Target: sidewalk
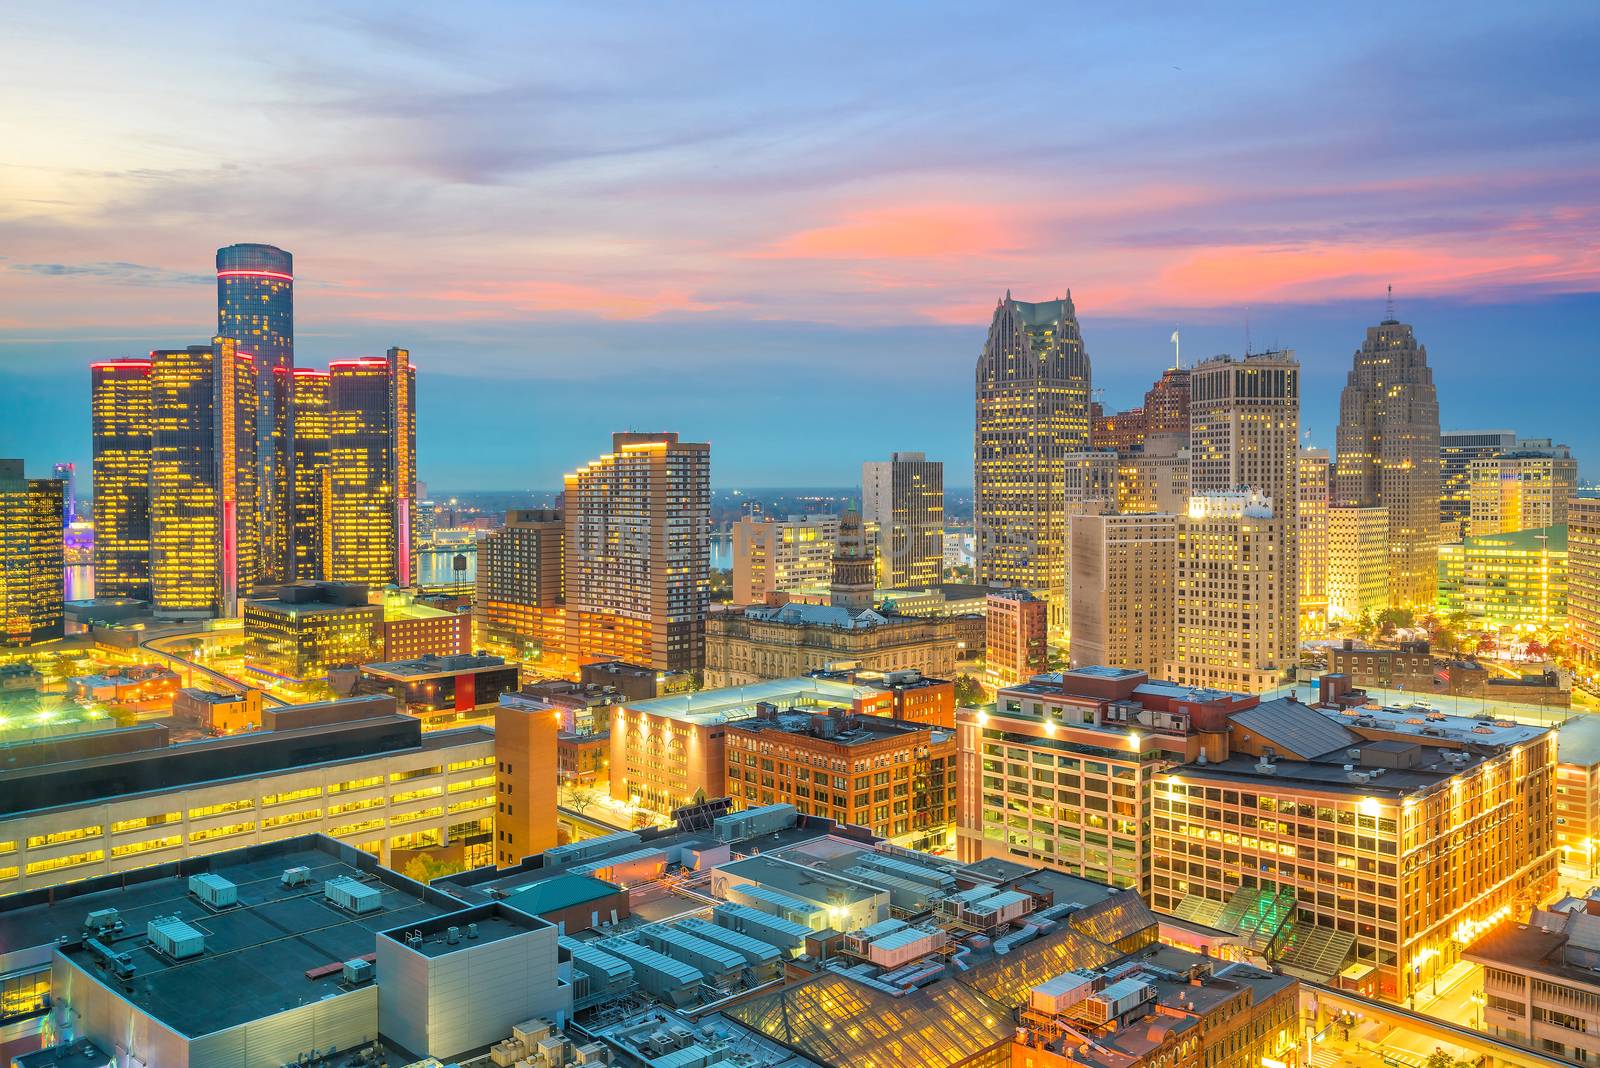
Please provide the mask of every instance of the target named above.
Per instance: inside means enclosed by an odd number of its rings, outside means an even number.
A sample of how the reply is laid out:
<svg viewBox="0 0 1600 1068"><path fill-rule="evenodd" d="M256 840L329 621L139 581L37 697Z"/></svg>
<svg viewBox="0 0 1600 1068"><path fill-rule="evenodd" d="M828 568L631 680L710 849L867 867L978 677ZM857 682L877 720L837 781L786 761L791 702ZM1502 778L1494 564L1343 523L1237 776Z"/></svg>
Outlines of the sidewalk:
<svg viewBox="0 0 1600 1068"><path fill-rule="evenodd" d="M1459 961L1448 969L1438 975L1436 981L1431 981L1425 985L1414 1000L1414 1011L1427 1012L1432 1005L1448 996L1456 986L1476 973L1478 966L1466 961Z"/></svg>

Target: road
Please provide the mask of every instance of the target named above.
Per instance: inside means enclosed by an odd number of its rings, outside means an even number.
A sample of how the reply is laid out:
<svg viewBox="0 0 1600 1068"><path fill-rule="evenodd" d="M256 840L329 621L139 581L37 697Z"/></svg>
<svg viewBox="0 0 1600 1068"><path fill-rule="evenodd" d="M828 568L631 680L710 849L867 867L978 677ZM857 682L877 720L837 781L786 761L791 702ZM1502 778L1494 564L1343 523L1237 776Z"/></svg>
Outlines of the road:
<svg viewBox="0 0 1600 1068"><path fill-rule="evenodd" d="M181 670L200 673L229 689L240 692L257 688L221 672L198 663L168 648L161 647L166 643L203 638L209 631L196 631L162 635L140 642L140 648L182 666ZM287 707L289 703L265 690L261 690L263 702L278 707Z"/></svg>

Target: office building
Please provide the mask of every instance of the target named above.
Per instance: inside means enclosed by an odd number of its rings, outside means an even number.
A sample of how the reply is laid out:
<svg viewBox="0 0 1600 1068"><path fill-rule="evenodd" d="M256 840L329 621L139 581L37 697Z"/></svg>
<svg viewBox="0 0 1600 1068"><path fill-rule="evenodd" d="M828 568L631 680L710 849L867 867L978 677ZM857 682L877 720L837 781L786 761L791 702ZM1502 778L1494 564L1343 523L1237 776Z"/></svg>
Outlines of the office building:
<svg viewBox="0 0 1600 1068"><path fill-rule="evenodd" d="M827 584L833 574L833 557L839 534L839 516L827 514L791 515L784 519L753 515L742 516L732 527L733 564L732 569L733 605L765 604L774 593Z"/></svg>
<svg viewBox="0 0 1600 1068"><path fill-rule="evenodd" d="M1442 528L1456 527L1454 540L1465 534L1470 512L1471 490L1471 465L1476 460L1494 457L1504 452L1514 451L1518 438L1512 430L1454 430L1441 432L1440 444L1441 492L1440 520Z"/></svg>
<svg viewBox="0 0 1600 1068"><path fill-rule="evenodd" d="M290 577L297 581L326 580L331 554L332 529L329 506L332 472L330 464L331 425L329 372L306 368L295 368L288 372L289 406L292 430L291 481Z"/></svg>
<svg viewBox="0 0 1600 1068"><path fill-rule="evenodd" d="M1542 899L1556 884L1556 735L1546 728L1403 709L1316 708L1280 700L1230 718L1228 754L1160 771L1154 789L1153 908L1246 935L1252 948L1297 974L1328 982L1335 977L1395 1002L1415 996L1458 962L1463 948L1525 898Z"/></svg>
<svg viewBox="0 0 1600 1068"><path fill-rule="evenodd" d="M1483 968L1483 1028L1491 1035L1520 1044L1572 1065L1600 1062L1600 1036L1593 1025L1600 1010L1600 961L1595 948L1600 939L1600 900L1591 897L1563 902L1552 908L1529 910L1527 922L1520 921L1521 911L1505 918L1474 941L1462 956Z"/></svg>
<svg viewBox="0 0 1600 1068"><path fill-rule="evenodd" d="M517 693L500 694L495 712L495 782L496 798L494 864L505 867L557 845L558 732L562 713L552 704Z"/></svg>
<svg viewBox="0 0 1600 1068"><path fill-rule="evenodd" d="M1177 516L1169 513L1078 515L1071 520L1070 549L1070 662L1074 668L1099 665L1137 670L1158 678L1172 653L1175 640L1175 593Z"/></svg>
<svg viewBox="0 0 1600 1068"><path fill-rule="evenodd" d="M1197 494L1175 522L1173 652L1162 674L1166 679L1183 685L1259 693L1281 684L1297 661L1297 613L1294 609L1292 591L1299 576L1294 565L1285 563L1293 525L1274 512L1274 503L1255 492Z"/></svg>
<svg viewBox="0 0 1600 1068"><path fill-rule="evenodd" d="M390 348L384 357L332 361L329 371L329 478L326 504L330 537L326 574L333 581L408 586L415 581L414 524L416 474L415 425L415 372L406 349Z"/></svg>
<svg viewBox="0 0 1600 1068"><path fill-rule="evenodd" d="M478 536L473 615L475 639L480 645L505 651L517 657L558 656L565 650L566 626L563 589L565 518L559 509L522 509L507 511L503 527Z"/></svg>
<svg viewBox="0 0 1600 1068"><path fill-rule="evenodd" d="M26 646L64 636L64 555L62 535L63 483L55 479L28 479L21 459L0 459L0 646Z"/></svg>
<svg viewBox="0 0 1600 1068"><path fill-rule="evenodd" d="M1048 665L1047 623L1047 604L1024 589L990 592L987 598L985 617L985 662L990 679L999 684L1011 684L1045 671Z"/></svg>
<svg viewBox="0 0 1600 1068"><path fill-rule="evenodd" d="M259 541L258 565L263 581L276 582L288 579L292 523L292 417L290 399L290 372L294 369L293 264L291 253L267 244L237 244L217 249L217 336L232 339L240 353L249 353L255 358L257 399L252 408L258 419L250 438L256 447L256 472L251 480L258 488Z"/></svg>
<svg viewBox="0 0 1600 1068"><path fill-rule="evenodd" d="M1163 371L1162 375L1145 395L1143 409L1145 416L1145 442L1152 436L1175 435L1186 439L1190 431L1191 371L1175 365Z"/></svg>
<svg viewBox="0 0 1600 1068"><path fill-rule="evenodd" d="M294 680L323 678L330 668L366 663L382 656L384 613L383 606L369 603L366 585L343 583L309 583L281 587L274 597L246 600L243 607L243 625L246 638L245 653L250 666Z"/></svg>
<svg viewBox="0 0 1600 1068"><path fill-rule="evenodd" d="M565 593L568 655L578 658L618 658L664 670L700 671L704 662L705 630L709 598L710 444L680 442L676 433L614 433L612 451L565 477Z"/></svg>
<svg viewBox="0 0 1600 1068"><path fill-rule="evenodd" d="M1368 328L1341 395L1335 472L1334 505L1344 508L1383 508L1386 516L1387 596L1390 604L1410 608L1430 606L1435 600L1441 500L1439 406L1425 347L1417 342L1411 327L1395 320L1391 302L1390 313L1380 325Z"/></svg>
<svg viewBox="0 0 1600 1068"><path fill-rule="evenodd" d="M1473 461L1470 470L1470 514L1467 533L1473 536L1493 535L1567 524L1568 501L1576 496L1578 464L1566 447L1523 448L1520 442L1516 451Z"/></svg>
<svg viewBox="0 0 1600 1068"><path fill-rule="evenodd" d="M425 656L403 661L370 663L361 666L358 685L359 692L367 694L387 694L399 702L401 710L424 721L433 727L480 715L497 708L501 694L516 692L520 684L520 666L493 655L466 654L446 656Z"/></svg>
<svg viewBox="0 0 1600 1068"><path fill-rule="evenodd" d="M1489 536L1469 536L1458 544L1441 546L1439 561L1439 609L1445 613L1465 612L1476 624L1484 627L1559 629L1567 625L1568 527L1556 526Z"/></svg>
<svg viewBox="0 0 1600 1068"><path fill-rule="evenodd" d="M1138 449L1146 436L1146 414L1143 408L1135 408L1107 414L1099 402L1093 402L1091 406L1091 426L1089 443L1092 448L1124 453Z"/></svg>
<svg viewBox="0 0 1600 1068"><path fill-rule="evenodd" d="M95 586L98 597L150 600L150 590L151 361L147 359L120 359L91 363L91 426L94 496L93 505Z"/></svg>
<svg viewBox="0 0 1600 1068"><path fill-rule="evenodd" d="M1132 513L1145 512L1177 513L1185 510L1191 495L1189 439L1187 433L1148 434L1140 447L1120 456L1116 481L1117 511Z"/></svg>
<svg viewBox="0 0 1600 1068"><path fill-rule="evenodd" d="M53 465L52 478L63 484L63 527L68 527L77 520L77 490L75 464L71 462L60 462Z"/></svg>
<svg viewBox="0 0 1600 1068"><path fill-rule="evenodd" d="M1600 716L1577 715L1563 723L1557 731L1558 760L1555 804L1556 808L1557 840L1562 866L1583 872L1591 880L1600 870Z"/></svg>
<svg viewBox="0 0 1600 1068"><path fill-rule="evenodd" d="M1353 639L1344 639L1341 644L1327 649L1329 672L1344 676L1357 688L1373 687L1402 691L1429 698L1465 698L1471 701L1499 701L1546 707L1569 707L1572 693L1559 672L1551 670L1511 676L1471 659L1435 656L1428 641L1402 641L1396 646L1359 646Z"/></svg>
<svg viewBox="0 0 1600 1068"><path fill-rule="evenodd" d="M1568 639L1578 672L1590 682L1600 675L1600 497L1582 497L1569 500L1568 549Z"/></svg>
<svg viewBox="0 0 1600 1068"><path fill-rule="evenodd" d="M1387 539L1391 528L1385 507L1328 507L1325 521L1327 556L1326 594L1328 618L1339 621L1359 619L1366 612L1378 612L1392 603L1388 583L1392 571Z"/></svg>
<svg viewBox="0 0 1600 1068"><path fill-rule="evenodd" d="M876 531L874 548L878 585L888 588L909 588L936 585L943 579L944 494L943 463L927 460L923 452L894 452L890 460L863 462L861 512L864 523Z"/></svg>
<svg viewBox="0 0 1600 1068"><path fill-rule="evenodd" d="M837 823L867 828L876 836L913 849L944 849L951 844L956 805L955 732L923 724L849 712L843 708L820 711L786 709L770 702L758 708L755 717L727 723L724 739L728 763L726 789L738 809L791 803L798 812L830 818Z"/></svg>
<svg viewBox="0 0 1600 1068"><path fill-rule="evenodd" d="M257 372L252 354L237 350L232 338L219 337L210 345L151 353L151 427L150 507L152 603L158 618L188 619L237 615L240 596L247 595L256 579L259 538L256 449Z"/></svg>
<svg viewBox="0 0 1600 1068"><path fill-rule="evenodd" d="M1327 523L1331 489L1331 465L1327 449L1301 448L1299 456L1298 498L1296 507L1299 584L1299 607L1302 632L1320 630L1327 621L1329 550Z"/></svg>
<svg viewBox="0 0 1600 1068"><path fill-rule="evenodd" d="M1003 588L1027 589L1051 602L1052 630L1065 629L1065 528L1064 463L1066 454L1089 447L1091 365L1083 344L1070 293L1063 299L1032 304L1013 300L1009 293L997 305L976 371L976 409L974 503L978 583Z"/></svg>

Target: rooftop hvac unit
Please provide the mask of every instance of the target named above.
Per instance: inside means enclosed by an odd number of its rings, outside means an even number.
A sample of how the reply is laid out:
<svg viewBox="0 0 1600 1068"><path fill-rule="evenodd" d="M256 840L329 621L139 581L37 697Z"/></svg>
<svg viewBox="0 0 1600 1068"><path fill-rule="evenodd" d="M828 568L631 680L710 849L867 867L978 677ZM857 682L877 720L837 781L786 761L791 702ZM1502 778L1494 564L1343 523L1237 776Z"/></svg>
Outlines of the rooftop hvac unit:
<svg viewBox="0 0 1600 1068"><path fill-rule="evenodd" d="M577 1047L574 1051L574 1057L577 1064L582 1066L603 1065L609 1065L611 1061L609 1049L600 1043L590 1043Z"/></svg>
<svg viewBox="0 0 1600 1068"><path fill-rule="evenodd" d="M202 954L204 950L204 934L176 916L153 918L147 925L147 936L152 945L161 953L174 960L188 959Z"/></svg>
<svg viewBox="0 0 1600 1068"><path fill-rule="evenodd" d="M382 896L379 888L365 884L347 876L341 876L327 881L324 885L325 899L345 910L359 915L378 911L381 907Z"/></svg>
<svg viewBox="0 0 1600 1068"><path fill-rule="evenodd" d="M371 981L375 976L375 966L374 962L358 958L345 961L343 965L343 978L345 982L353 985Z"/></svg>
<svg viewBox="0 0 1600 1068"><path fill-rule="evenodd" d="M86 933L94 934L122 926L119 911L114 908L93 910L87 914L83 922L83 928Z"/></svg>
<svg viewBox="0 0 1600 1068"><path fill-rule="evenodd" d="M283 888L291 888L306 885L310 880L310 868L306 866L296 866L283 870L280 881Z"/></svg>
<svg viewBox="0 0 1600 1068"><path fill-rule="evenodd" d="M514 1039L530 1047L554 1032L554 1025L548 1020L540 1018L534 1018L523 1022L512 1027L512 1035Z"/></svg>
<svg viewBox="0 0 1600 1068"><path fill-rule="evenodd" d="M217 875L207 873L191 876L188 881L188 892L210 907L219 909L234 906L238 901L237 887L233 882Z"/></svg>

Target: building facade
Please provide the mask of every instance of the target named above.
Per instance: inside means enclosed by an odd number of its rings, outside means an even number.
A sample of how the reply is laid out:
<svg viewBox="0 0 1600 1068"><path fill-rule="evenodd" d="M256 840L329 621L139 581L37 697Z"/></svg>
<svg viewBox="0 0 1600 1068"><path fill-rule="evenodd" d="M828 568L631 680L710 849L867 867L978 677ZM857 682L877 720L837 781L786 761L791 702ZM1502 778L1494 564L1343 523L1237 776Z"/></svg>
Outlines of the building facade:
<svg viewBox="0 0 1600 1068"><path fill-rule="evenodd" d="M839 535L838 515L816 514L812 515L792 515L782 519L753 515L741 516L732 529L733 563L732 569L733 603L737 605L764 604L772 593L828 584L833 572L833 558Z"/></svg>
<svg viewBox="0 0 1600 1068"><path fill-rule="evenodd" d="M307 368L295 368L288 372L290 422L292 427L291 482L290 578L297 581L326 580L331 556L332 533L330 508L332 470L330 464L331 431L330 372Z"/></svg>
<svg viewBox="0 0 1600 1068"><path fill-rule="evenodd" d="M1554 526L1489 536L1469 536L1459 544L1442 546L1439 561L1439 610L1448 613L1463 612L1481 625L1506 628L1560 629L1566 625L1568 606L1568 527Z"/></svg>
<svg viewBox="0 0 1600 1068"><path fill-rule="evenodd" d="M121 359L91 363L91 425L94 495L94 559L96 596L104 598L150 599L151 360L145 359Z"/></svg>
<svg viewBox="0 0 1600 1068"><path fill-rule="evenodd" d="M1600 902L1588 897L1571 908L1535 909L1508 917L1471 944L1464 957L1483 967L1483 1028L1491 1035L1513 1041L1570 1064L1586 1064L1600 1061L1600 1039L1593 1022L1600 1017L1600 961L1596 960L1595 940L1600 934Z"/></svg>
<svg viewBox="0 0 1600 1068"><path fill-rule="evenodd" d="M414 523L416 498L415 373L407 349L390 348L384 357L332 361L329 371L329 475L327 500L329 536L328 578L334 581L409 586L415 581Z"/></svg>
<svg viewBox="0 0 1600 1068"><path fill-rule="evenodd" d="M907 616L866 611L847 618L843 610L831 606L790 604L779 607L715 613L707 619L704 682L711 689L808 674L837 664L851 663L862 669L880 671L915 670L934 677L950 677L983 646L986 634L983 616Z"/></svg>
<svg viewBox="0 0 1600 1068"><path fill-rule="evenodd" d="M1447 540L1457 540L1465 533L1471 509L1471 466L1474 461L1492 457L1514 449L1518 435L1512 430L1453 430L1441 432L1440 457L1441 479L1441 497L1440 516L1442 529L1455 527L1455 535Z"/></svg>
<svg viewBox="0 0 1600 1068"><path fill-rule="evenodd" d="M560 711L550 704L519 694L501 694L495 713L495 783L496 799L494 863L499 866L511 865L557 845L558 734L562 717Z"/></svg>
<svg viewBox="0 0 1600 1068"><path fill-rule="evenodd" d="M1148 436L1139 448L1122 456L1119 461L1117 483L1117 511L1133 513L1142 512L1178 513L1186 509L1191 494L1189 434L1168 433Z"/></svg>
<svg viewBox="0 0 1600 1068"><path fill-rule="evenodd" d="M503 527L478 537L473 612L475 640L481 644L507 650L518 656L562 654L566 645L564 594L564 550L566 523L562 511L554 509L508 510Z"/></svg>
<svg viewBox="0 0 1600 1068"><path fill-rule="evenodd" d="M21 460L0 459L0 646L26 646L64 636L64 553L62 530L65 483L56 479L28 479Z"/></svg>
<svg viewBox="0 0 1600 1068"><path fill-rule="evenodd" d="M384 610L381 605L369 603L366 585L318 583L281 587L275 597L245 600L243 607L246 657L251 666L300 681L324 677L329 669L345 665L358 665L383 657Z"/></svg>
<svg viewBox="0 0 1600 1068"><path fill-rule="evenodd" d="M1047 604L1026 590L996 591L988 595L985 616L985 662L990 679L1001 684L1012 684L1046 670L1048 664L1047 623Z"/></svg>
<svg viewBox="0 0 1600 1068"><path fill-rule="evenodd" d="M943 577L944 496L943 463L927 460L923 452L894 452L889 461L869 461L862 464L862 519L876 531L874 550L877 563L878 585L887 588L914 588L940 584Z"/></svg>
<svg viewBox="0 0 1600 1068"><path fill-rule="evenodd" d="M1014 301L1008 293L997 305L977 367L974 497L976 540L976 580L983 585L1030 590L1052 602L1052 628L1065 628L1065 606L1061 604L1065 578L1065 454L1088 447L1090 427L1091 364L1083 343L1070 293L1063 299L1038 303Z"/></svg>
<svg viewBox="0 0 1600 1068"><path fill-rule="evenodd" d="M1296 508L1299 582L1299 608L1302 632L1319 630L1327 623L1329 558L1328 511L1330 503L1331 479L1330 457L1326 449L1304 448L1300 450L1298 496Z"/></svg>
<svg viewBox="0 0 1600 1068"><path fill-rule="evenodd" d="M1140 513L1073 516L1070 539L1070 662L1074 668L1096 665L1134 669L1158 678L1173 652L1175 637L1175 595L1177 515L1166 513Z"/></svg>
<svg viewBox="0 0 1600 1068"><path fill-rule="evenodd" d="M1334 504L1348 508L1384 508L1386 517L1387 596L1391 603L1404 607L1431 606L1436 594L1441 489L1439 406L1425 347L1417 342L1411 326L1397 322L1391 313L1380 325L1368 328L1364 342L1356 354L1340 400Z"/></svg>
<svg viewBox="0 0 1600 1068"><path fill-rule="evenodd" d="M1336 507L1328 508L1325 522L1327 553L1327 615L1332 620L1354 620L1367 611L1380 611L1391 602L1388 580L1392 572L1388 541L1391 525L1384 507Z"/></svg>
<svg viewBox="0 0 1600 1068"><path fill-rule="evenodd" d="M1572 498L1569 504L1568 549L1568 638L1579 673L1590 683L1600 674L1600 497Z"/></svg>
<svg viewBox="0 0 1600 1068"><path fill-rule="evenodd" d="M709 597L710 444L680 442L676 433L620 433L613 435L613 450L565 477L565 580L567 653L578 658L618 658L664 670L700 671L704 663L705 631Z"/></svg>
<svg viewBox="0 0 1600 1068"><path fill-rule="evenodd" d="M1576 496L1578 465L1564 446L1539 449L1522 449L1519 444L1518 451L1473 461L1470 470L1470 515L1467 532L1473 536L1494 535L1567 524L1568 501Z"/></svg>

